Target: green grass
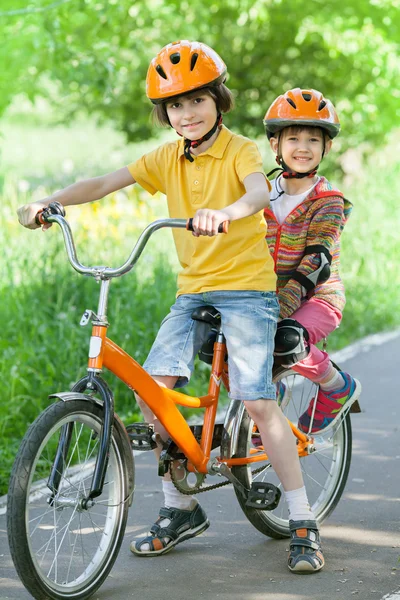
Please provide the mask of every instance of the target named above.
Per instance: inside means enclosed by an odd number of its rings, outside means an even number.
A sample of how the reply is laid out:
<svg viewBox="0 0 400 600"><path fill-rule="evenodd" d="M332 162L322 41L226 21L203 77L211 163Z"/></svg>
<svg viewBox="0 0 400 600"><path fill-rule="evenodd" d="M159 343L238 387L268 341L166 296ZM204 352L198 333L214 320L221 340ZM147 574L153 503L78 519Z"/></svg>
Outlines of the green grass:
<svg viewBox="0 0 400 600"><path fill-rule="evenodd" d="M8 181L4 186L0 211L2 221L7 225L0 232L0 245L4 259L0 266L0 313L2 320L2 335L0 343L0 379L2 386L2 400L0 407L0 494L6 492L12 462L27 427L50 402L48 395L54 392L68 390L86 371L90 327L83 328L78 325L85 308L97 309L99 286L93 279L80 276L68 265L59 228L54 226L48 232L23 230L15 220L16 207L27 200L15 181ZM138 268L124 277L112 281L109 300L109 336L137 360L143 362L157 333L161 321L174 301L176 290L176 260L170 231L162 230L155 234L142 255ZM125 261L139 233L149 222L165 214L165 209L160 210L161 197L144 202L138 190L132 189L127 192L112 195L100 210L99 204L68 210L80 260L85 264L102 264L117 266ZM140 420L132 392L107 372L104 377L112 385L118 412L125 420ZM201 365L187 390L191 393L206 393L207 367Z"/></svg>
<svg viewBox="0 0 400 600"><path fill-rule="evenodd" d="M341 271L346 289L347 302L341 326L331 337L339 348L369 334L392 329L400 325L400 250L398 226L400 222L400 204L398 200L398 183L400 175L400 163L399 159L400 137L398 132L385 149L371 154L366 164L355 172L355 177L343 188L348 199L354 203L354 209L342 237L342 250Z"/></svg>
<svg viewBox="0 0 400 600"><path fill-rule="evenodd" d="M90 328L79 328L80 317L87 307L96 310L99 288L92 279L80 276L67 264L59 230L55 226L46 232L25 230L17 223L15 212L19 205L40 198L82 176L92 176L120 167L154 144L124 147L123 139L108 128L98 129L88 122L73 127L44 128L10 121L3 124L3 160L0 170L0 217L3 224L0 233L0 311L2 326L0 345L0 377L2 396L0 407L0 494L7 491L8 477L15 454L27 427L49 402L48 395L53 392L67 390L85 371ZM399 325L400 249L396 227L400 220L396 186L400 173L400 166L392 157L399 156L395 138L386 153L386 163L377 152L351 184L345 186L346 195L354 204L354 211L343 235L342 274L346 285L348 301L341 327L330 336L329 349L336 350L361 337ZM155 234L142 256L137 270L112 282L109 303L110 336L140 362L144 360L163 318L174 300L177 264L170 232L160 231ZM149 222L166 214L163 196L151 197L134 188L114 194L102 203L69 209L68 214L76 239L78 254L84 264L119 265L126 259L138 234ZM108 374L107 379L115 392L117 412L127 420L135 417L136 408L132 393ZM207 367L199 363L196 375L187 387L188 394L206 393Z"/></svg>

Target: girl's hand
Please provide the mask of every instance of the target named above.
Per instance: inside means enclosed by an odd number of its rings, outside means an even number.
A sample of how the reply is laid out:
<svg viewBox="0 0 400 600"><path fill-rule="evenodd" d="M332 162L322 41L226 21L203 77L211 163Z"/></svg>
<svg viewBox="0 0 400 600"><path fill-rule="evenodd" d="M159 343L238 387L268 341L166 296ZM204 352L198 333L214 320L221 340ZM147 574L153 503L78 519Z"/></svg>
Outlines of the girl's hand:
<svg viewBox="0 0 400 600"><path fill-rule="evenodd" d="M38 212L42 210L48 206L48 201L38 201L32 203L21 206L17 211L18 219L20 224L25 227L29 229L36 229L40 227L35 221L35 218ZM43 229L47 229L51 227L51 223L46 223L48 224L43 225Z"/></svg>
<svg viewBox="0 0 400 600"><path fill-rule="evenodd" d="M214 236L218 234L218 226L225 221L230 221L230 216L225 212L219 210L205 209L200 209L195 214L193 218L193 234L196 238L202 235Z"/></svg>

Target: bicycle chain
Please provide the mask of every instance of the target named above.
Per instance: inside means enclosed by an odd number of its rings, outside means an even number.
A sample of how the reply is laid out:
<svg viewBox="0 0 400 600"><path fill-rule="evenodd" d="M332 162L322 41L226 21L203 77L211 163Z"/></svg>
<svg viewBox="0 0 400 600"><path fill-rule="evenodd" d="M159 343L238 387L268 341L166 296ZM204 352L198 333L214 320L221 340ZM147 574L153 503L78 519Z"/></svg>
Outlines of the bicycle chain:
<svg viewBox="0 0 400 600"><path fill-rule="evenodd" d="M191 495L212 490L231 484L232 482L228 480L224 481L220 483L209 486L196 488L195 487L189 491L183 488L179 485L179 481L175 477L175 475L171 464L170 467L170 471L171 479L174 485L179 492L184 495ZM268 468L268 466L263 466L253 471L252 472L252 476L257 474Z"/></svg>

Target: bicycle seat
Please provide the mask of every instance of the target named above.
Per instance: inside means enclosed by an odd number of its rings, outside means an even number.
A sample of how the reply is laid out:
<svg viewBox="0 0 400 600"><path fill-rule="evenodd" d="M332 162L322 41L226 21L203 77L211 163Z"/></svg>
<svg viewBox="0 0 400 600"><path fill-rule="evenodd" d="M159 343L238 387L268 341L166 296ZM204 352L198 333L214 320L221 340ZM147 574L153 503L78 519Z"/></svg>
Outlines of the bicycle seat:
<svg viewBox="0 0 400 600"><path fill-rule="evenodd" d="M210 305L206 305L199 307L193 311L191 317L193 320L200 321L207 323L214 327L219 328L221 321L221 316L218 310L214 307Z"/></svg>
<svg viewBox="0 0 400 600"><path fill-rule="evenodd" d="M204 362L211 365L213 360L214 346L219 328L221 324L221 315L212 305L205 305L199 307L193 311L191 316L193 320L203 323L204 330L203 335L205 339L198 353L199 358Z"/></svg>

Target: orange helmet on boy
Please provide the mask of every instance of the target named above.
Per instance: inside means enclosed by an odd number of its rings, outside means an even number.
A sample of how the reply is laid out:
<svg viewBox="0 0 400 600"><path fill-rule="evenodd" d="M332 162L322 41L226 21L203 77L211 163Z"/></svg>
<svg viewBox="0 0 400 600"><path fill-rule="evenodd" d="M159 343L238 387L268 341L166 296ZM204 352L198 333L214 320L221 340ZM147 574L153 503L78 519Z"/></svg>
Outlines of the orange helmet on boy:
<svg viewBox="0 0 400 600"><path fill-rule="evenodd" d="M225 63L215 51L204 43L183 40L171 43L165 46L151 62L147 72L146 87L146 93L149 99L155 104L161 103L172 97L179 96L204 87L218 86L225 81L227 69Z"/></svg>
<svg viewBox="0 0 400 600"><path fill-rule="evenodd" d="M337 136L340 130L340 123L334 107L331 101L323 96L322 92L312 89L307 89L293 88L277 98L270 106L263 120L268 138L274 137L272 136L284 128L295 125L301 125L315 127L319 127L326 131L331 139Z"/></svg>

